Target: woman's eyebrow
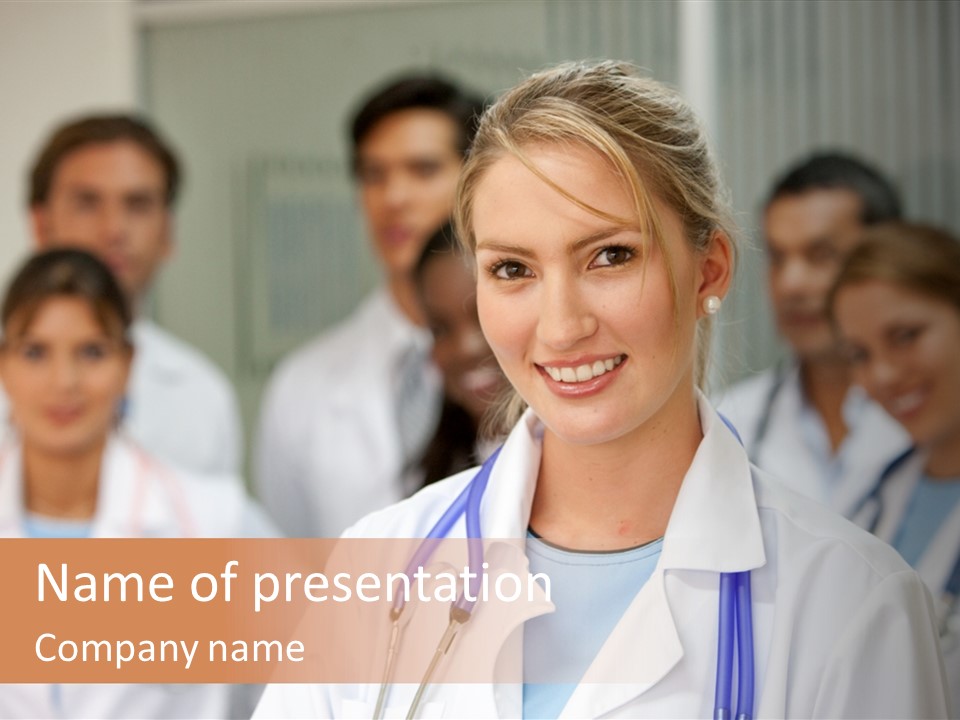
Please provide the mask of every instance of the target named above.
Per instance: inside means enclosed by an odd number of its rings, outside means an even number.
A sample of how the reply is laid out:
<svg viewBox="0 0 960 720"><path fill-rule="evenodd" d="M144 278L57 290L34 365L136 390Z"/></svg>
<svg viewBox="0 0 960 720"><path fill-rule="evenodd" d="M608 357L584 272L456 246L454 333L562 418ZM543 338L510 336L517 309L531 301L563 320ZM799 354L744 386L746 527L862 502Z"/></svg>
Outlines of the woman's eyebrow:
<svg viewBox="0 0 960 720"><path fill-rule="evenodd" d="M570 248L574 251L578 251L593 244L632 229L629 225L616 225L602 229L574 242Z"/></svg>
<svg viewBox="0 0 960 720"><path fill-rule="evenodd" d="M476 251L485 250L492 251L496 251L508 254L526 257L534 256L531 250L522 246L515 245L493 241L483 241L477 243Z"/></svg>
<svg viewBox="0 0 960 720"><path fill-rule="evenodd" d="M575 241L570 247L572 251L576 252L592 244L631 229L628 225L618 225L602 229ZM500 252L530 258L533 254L530 249L517 245L495 241L479 241L476 247L476 251L484 250Z"/></svg>

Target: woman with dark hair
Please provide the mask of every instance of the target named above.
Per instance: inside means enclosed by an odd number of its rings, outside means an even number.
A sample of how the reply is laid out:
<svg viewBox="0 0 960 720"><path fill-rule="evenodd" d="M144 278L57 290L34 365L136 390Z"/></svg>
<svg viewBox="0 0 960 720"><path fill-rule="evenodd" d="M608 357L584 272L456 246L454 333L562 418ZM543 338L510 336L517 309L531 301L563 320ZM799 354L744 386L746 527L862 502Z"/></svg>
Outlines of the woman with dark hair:
<svg viewBox="0 0 960 720"><path fill-rule="evenodd" d="M228 475L204 477L161 464L126 437L118 425L134 350L129 337L131 313L121 289L107 267L84 251L63 249L41 253L27 260L11 282L1 310L0 377L9 399L12 431L0 447L0 536L35 538L178 537L239 537L273 535L262 514L244 494L237 479ZM184 685L0 685L0 717L192 718L226 716L230 686Z"/></svg>
<svg viewBox="0 0 960 720"><path fill-rule="evenodd" d="M477 313L475 279L449 224L444 224L428 241L414 269L415 284L433 340L432 357L443 378L444 398L438 427L421 460L418 469L424 486L472 466L486 457L493 444L480 440L484 416L506 387L506 382L484 337Z"/></svg>

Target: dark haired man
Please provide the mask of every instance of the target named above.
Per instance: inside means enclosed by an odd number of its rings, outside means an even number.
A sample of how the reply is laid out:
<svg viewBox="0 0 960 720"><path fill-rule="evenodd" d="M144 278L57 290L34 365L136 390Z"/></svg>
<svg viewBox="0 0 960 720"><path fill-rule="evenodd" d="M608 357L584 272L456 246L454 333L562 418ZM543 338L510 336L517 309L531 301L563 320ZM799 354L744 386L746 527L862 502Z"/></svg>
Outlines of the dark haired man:
<svg viewBox="0 0 960 720"><path fill-rule="evenodd" d="M114 271L136 314L155 276L172 251L172 210L180 183L180 167L173 151L147 121L128 115L95 115L72 121L56 129L37 156L30 177L29 206L36 245L41 248L69 246L86 249L100 256ZM200 472L239 474L241 450L241 425L235 393L222 371L200 352L141 316L132 327L136 354L125 405L125 426L131 436L151 452L179 466Z"/></svg>
<svg viewBox="0 0 960 720"><path fill-rule="evenodd" d="M274 373L266 392L261 413L256 459L258 493L286 533L292 536L336 536L361 516L401 499L407 490L401 480L406 469L419 459L433 431L439 409L441 383L429 360L430 337L423 324L411 272L426 240L451 212L459 170L483 103L446 80L430 75L404 77L385 86L370 96L355 115L351 127L353 170L369 235L384 272L384 284L344 321L283 361Z"/></svg>
<svg viewBox="0 0 960 720"><path fill-rule="evenodd" d="M848 516L855 512L889 464L908 447L909 441L902 429L857 387L851 387L847 366L840 352L826 312L826 297L847 254L857 243L863 227L900 217L900 205L895 189L878 171L854 157L840 154L817 154L796 165L777 181L765 205L763 221L768 260L768 280L778 330L793 352L791 360L731 388L723 397L720 409L737 427L755 464L784 480L790 486Z"/></svg>

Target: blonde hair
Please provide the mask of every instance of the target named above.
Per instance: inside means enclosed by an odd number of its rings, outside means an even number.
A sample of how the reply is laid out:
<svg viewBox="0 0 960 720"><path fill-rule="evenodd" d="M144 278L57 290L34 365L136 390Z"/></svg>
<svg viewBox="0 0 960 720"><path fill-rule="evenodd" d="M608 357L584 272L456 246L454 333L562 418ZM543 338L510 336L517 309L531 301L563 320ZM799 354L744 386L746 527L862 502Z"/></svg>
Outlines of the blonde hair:
<svg viewBox="0 0 960 720"><path fill-rule="evenodd" d="M534 75L506 93L484 113L460 177L453 219L458 236L472 255L477 244L473 230L473 204L477 185L491 165L506 154L514 156L536 175L576 205L604 219L623 221L588 205L556 185L531 162L523 149L536 144L574 144L591 149L607 160L629 189L645 236L654 239L666 260L675 309L679 304L679 287L653 199L658 198L682 220L685 235L694 253L706 252L718 231L734 242L735 227L719 174L703 128L688 105L676 93L652 79L640 76L636 68L624 62L566 63ZM707 316L698 323L695 380L698 386L704 386L712 322ZM525 404L514 392L501 405L490 424L503 430L515 423Z"/></svg>
<svg viewBox="0 0 960 720"><path fill-rule="evenodd" d="M864 232L858 245L847 258L828 296L829 312L833 318L837 293L844 287L870 281L883 281L949 304L960 313L960 242L946 231L927 225L902 222L892 222L871 227Z"/></svg>

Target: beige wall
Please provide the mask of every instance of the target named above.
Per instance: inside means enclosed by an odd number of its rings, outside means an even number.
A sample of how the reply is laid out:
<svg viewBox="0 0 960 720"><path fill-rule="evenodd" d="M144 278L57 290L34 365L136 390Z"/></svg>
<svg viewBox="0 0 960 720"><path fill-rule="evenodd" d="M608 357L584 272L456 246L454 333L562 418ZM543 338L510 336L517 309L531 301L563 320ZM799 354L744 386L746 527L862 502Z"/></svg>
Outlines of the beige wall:
<svg viewBox="0 0 960 720"><path fill-rule="evenodd" d="M7 0L0 3L0 96L3 110L0 114L0 281L5 286L8 276L30 246L29 233L24 206L26 173L33 156L43 138L61 118L93 108L132 106L136 99L135 83L136 49L131 0L104 2L78 0L48 0L44 2Z"/></svg>

